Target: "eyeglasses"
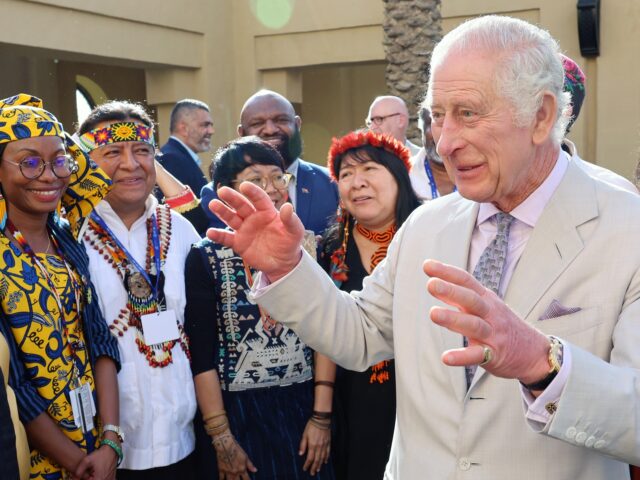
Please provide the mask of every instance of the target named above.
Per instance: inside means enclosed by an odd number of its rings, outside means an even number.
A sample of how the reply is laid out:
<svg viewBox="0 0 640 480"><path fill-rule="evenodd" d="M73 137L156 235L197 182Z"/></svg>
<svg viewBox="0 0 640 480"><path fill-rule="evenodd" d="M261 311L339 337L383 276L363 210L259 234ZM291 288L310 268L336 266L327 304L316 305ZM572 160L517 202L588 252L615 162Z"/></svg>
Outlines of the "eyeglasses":
<svg viewBox="0 0 640 480"><path fill-rule="evenodd" d="M48 162L37 156L28 156L19 162L5 161L14 165L19 166L22 175L27 179L31 180L39 178L43 173L48 163L53 173L57 178L62 179L68 178L72 174L76 172L79 168L77 162L69 155L60 155Z"/></svg>
<svg viewBox="0 0 640 480"><path fill-rule="evenodd" d="M365 121L366 126L369 127L373 124L377 126L381 125L385 119L395 116L400 115L402 114L399 112L383 116L376 116L369 118L368 117Z"/></svg>
<svg viewBox="0 0 640 480"><path fill-rule="evenodd" d="M240 183L246 181L258 186L264 190L266 190L269 183L273 185L275 189L282 190L287 188L292 178L292 174L288 173L281 174L277 174L267 177L261 177L257 176L244 179L233 180L231 183L234 184Z"/></svg>

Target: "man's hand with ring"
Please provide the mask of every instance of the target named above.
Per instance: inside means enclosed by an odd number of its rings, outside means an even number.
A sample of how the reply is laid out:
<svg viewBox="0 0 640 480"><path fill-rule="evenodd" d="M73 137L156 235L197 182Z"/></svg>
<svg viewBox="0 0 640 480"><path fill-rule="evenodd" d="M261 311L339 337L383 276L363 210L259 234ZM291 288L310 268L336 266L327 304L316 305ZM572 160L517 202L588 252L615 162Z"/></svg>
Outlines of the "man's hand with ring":
<svg viewBox="0 0 640 480"><path fill-rule="evenodd" d="M516 378L525 383L535 382L545 377L549 370L548 361L549 341L545 335L521 319L494 293L487 289L470 274L464 270L432 260L426 260L423 266L424 272L430 277L427 283L427 290L432 296L455 309L433 306L430 312L431 320L436 324L467 337L468 347L443 352L442 362L450 366L480 365L495 376L507 378Z"/></svg>

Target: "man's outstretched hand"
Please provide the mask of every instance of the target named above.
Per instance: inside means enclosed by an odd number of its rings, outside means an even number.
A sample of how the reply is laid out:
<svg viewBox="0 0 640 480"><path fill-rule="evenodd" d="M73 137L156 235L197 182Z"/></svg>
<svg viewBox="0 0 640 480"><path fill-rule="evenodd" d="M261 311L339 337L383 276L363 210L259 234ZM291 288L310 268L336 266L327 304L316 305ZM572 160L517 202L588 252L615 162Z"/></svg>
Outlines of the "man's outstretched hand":
<svg viewBox="0 0 640 480"><path fill-rule="evenodd" d="M217 192L219 199L212 200L208 207L234 231L219 229L208 229L207 238L231 248L244 259L248 265L263 272L272 283L288 273L298 264L302 254L301 245L304 233L304 228L300 220L293 211L293 206L287 202L278 212L264 190L249 182L243 182L239 188L240 192L227 187L220 188Z"/></svg>

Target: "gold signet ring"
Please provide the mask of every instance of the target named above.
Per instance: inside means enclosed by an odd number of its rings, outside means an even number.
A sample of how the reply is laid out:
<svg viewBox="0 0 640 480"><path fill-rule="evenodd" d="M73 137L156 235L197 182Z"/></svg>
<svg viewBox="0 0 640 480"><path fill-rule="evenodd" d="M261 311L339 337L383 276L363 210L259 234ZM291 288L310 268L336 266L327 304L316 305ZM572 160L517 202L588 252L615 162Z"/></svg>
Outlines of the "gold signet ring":
<svg viewBox="0 0 640 480"><path fill-rule="evenodd" d="M478 365L482 366L490 362L493 358L493 352L490 347L486 346L483 346L483 358L482 362Z"/></svg>

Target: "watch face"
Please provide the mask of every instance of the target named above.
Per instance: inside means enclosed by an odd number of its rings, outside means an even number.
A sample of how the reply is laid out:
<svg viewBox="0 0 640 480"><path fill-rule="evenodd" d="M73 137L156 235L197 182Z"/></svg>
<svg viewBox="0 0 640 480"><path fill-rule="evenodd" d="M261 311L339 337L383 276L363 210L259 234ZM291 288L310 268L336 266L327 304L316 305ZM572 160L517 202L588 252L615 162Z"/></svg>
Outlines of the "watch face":
<svg viewBox="0 0 640 480"><path fill-rule="evenodd" d="M548 360L551 368L551 372L558 372L561 368L563 360L563 344L559 340L554 337L550 337L550 348Z"/></svg>

